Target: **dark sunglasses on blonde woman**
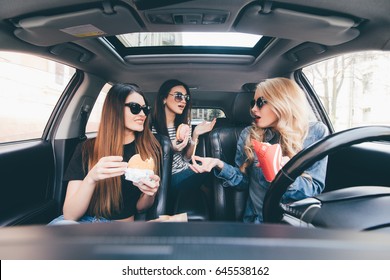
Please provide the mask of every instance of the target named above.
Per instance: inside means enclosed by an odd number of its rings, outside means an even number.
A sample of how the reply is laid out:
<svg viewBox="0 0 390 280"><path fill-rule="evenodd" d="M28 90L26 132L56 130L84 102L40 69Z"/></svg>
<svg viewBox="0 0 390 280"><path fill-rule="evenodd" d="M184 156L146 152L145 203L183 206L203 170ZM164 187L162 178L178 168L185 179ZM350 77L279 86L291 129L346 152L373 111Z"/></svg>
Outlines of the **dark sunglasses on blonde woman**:
<svg viewBox="0 0 390 280"><path fill-rule="evenodd" d="M184 101L188 102L190 100L190 96L188 95L184 95L184 94L180 92L176 92L172 94L170 94L168 95L174 96L174 100L177 102L180 102L184 100Z"/></svg>
<svg viewBox="0 0 390 280"><path fill-rule="evenodd" d="M142 106L140 104L133 102L129 102L131 103L126 103L125 106L129 107L132 114L136 115L140 113L142 109L143 113L144 111L145 116L148 116L149 112L150 114L151 107L146 105Z"/></svg>
<svg viewBox="0 0 390 280"><path fill-rule="evenodd" d="M255 105L259 108L257 109L261 109L267 102L264 98L265 97L260 97L256 100L253 99L250 103L251 108L255 107L253 106Z"/></svg>

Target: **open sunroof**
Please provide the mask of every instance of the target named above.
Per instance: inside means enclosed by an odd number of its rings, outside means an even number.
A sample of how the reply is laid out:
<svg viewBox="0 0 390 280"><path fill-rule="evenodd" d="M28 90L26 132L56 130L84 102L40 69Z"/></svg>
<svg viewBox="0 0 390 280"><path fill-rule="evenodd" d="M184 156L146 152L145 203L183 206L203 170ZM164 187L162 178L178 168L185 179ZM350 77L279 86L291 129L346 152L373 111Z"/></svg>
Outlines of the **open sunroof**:
<svg viewBox="0 0 390 280"><path fill-rule="evenodd" d="M259 35L243 33L225 32L137 32L107 37L107 40L115 47L119 54L123 57L130 55L161 54L227 54L258 55L271 38Z"/></svg>
<svg viewBox="0 0 390 280"><path fill-rule="evenodd" d="M189 46L212 47L210 46L219 47L238 47L253 48L263 36L259 35L240 33L212 32L172 32L150 33L142 32L144 33L130 33L116 36L121 43L126 47L130 48L137 47L151 47L174 46Z"/></svg>

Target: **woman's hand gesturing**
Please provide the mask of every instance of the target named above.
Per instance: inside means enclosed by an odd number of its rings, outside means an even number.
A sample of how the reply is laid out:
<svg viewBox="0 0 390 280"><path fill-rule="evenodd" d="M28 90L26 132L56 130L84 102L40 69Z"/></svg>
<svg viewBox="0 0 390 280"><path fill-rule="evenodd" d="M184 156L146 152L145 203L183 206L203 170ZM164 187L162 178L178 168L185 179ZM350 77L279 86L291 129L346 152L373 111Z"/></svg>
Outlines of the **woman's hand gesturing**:
<svg viewBox="0 0 390 280"><path fill-rule="evenodd" d="M211 131L213 128L216 122L216 121L215 117L211 122L204 121L196 126L193 133L194 135L194 137L198 137L198 136L206 133Z"/></svg>

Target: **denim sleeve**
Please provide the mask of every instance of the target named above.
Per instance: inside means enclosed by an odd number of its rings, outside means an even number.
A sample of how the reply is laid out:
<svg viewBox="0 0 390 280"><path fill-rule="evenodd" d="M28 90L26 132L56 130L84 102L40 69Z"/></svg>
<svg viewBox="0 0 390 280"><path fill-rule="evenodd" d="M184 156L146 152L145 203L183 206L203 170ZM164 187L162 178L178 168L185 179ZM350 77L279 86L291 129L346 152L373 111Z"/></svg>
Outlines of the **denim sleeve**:
<svg viewBox="0 0 390 280"><path fill-rule="evenodd" d="M215 168L214 173L217 178L224 180L223 185L225 187L235 187L241 189L248 188L249 182L248 177L240 171L239 167L243 164L246 159L246 155L244 151L245 141L248 136L249 130L248 128L242 131L240 135L239 139L237 143L237 148L235 158L235 167L225 162L223 168L219 173Z"/></svg>
<svg viewBox="0 0 390 280"><path fill-rule="evenodd" d="M305 171L305 175L306 174L310 176L300 176L296 179L294 183L290 185L285 194L283 195L282 202L287 203L293 201L300 200L305 198L314 196L319 194L323 191L325 187L325 183L327 164L328 159L326 157L319 161L318 161ZM304 148L328 135L328 129L324 124L320 123L316 123L312 126L311 126L307 137L304 144Z"/></svg>

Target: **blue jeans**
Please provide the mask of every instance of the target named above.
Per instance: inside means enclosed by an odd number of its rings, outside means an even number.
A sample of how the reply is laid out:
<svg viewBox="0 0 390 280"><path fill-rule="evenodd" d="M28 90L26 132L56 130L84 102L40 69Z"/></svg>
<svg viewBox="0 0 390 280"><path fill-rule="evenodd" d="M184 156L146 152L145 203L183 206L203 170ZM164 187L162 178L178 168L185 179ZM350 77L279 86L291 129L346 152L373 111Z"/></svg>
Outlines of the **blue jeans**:
<svg viewBox="0 0 390 280"><path fill-rule="evenodd" d="M112 221L102 217L98 218L94 216L90 216L86 215L82 216L79 220L75 221L71 220L65 220L63 215L61 215L50 222L48 225L58 225L73 224L92 223L107 223L112 222Z"/></svg>
<svg viewBox="0 0 390 280"><path fill-rule="evenodd" d="M193 196L194 192L198 193L202 193L201 186L206 180L210 173L196 173L189 168L188 168L180 172L172 174L171 181L171 185L168 191L168 204L172 207L168 212L175 214L179 213L177 210L178 205L181 205L179 201L180 199L180 194L184 197L188 196ZM194 195L194 197L202 197L200 196Z"/></svg>
<svg viewBox="0 0 390 280"><path fill-rule="evenodd" d="M180 190L187 189L195 188L199 188L206 179L209 173L195 173L192 169L188 168L172 175L171 180L171 190L176 192Z"/></svg>

